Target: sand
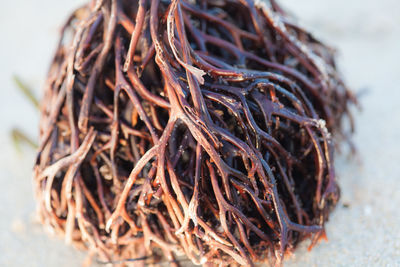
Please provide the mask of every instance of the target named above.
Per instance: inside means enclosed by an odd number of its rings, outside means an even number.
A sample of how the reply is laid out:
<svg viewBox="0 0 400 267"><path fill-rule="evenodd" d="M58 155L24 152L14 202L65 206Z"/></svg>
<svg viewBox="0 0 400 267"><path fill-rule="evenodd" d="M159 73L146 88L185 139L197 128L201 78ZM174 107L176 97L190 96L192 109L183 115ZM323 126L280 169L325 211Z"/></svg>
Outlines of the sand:
<svg viewBox="0 0 400 267"><path fill-rule="evenodd" d="M343 0L329 1L307 0L281 0L283 4L314 34L338 49L339 65L348 84L356 93L360 93L361 112L354 111L357 127L353 140L358 150L358 155L350 155L345 148L336 160L337 175L342 189L342 197L327 226L328 242L321 242L311 252L307 252L307 243L301 245L294 255L285 262L285 266L400 266L400 215L398 209L400 205L400 87L400 15L400 0ZM38 113L16 89L12 81L12 74L18 74L35 89L38 96L56 43L58 28L71 10L81 4L82 0L59 1L41 0L35 1L19 0L6 2L0 10L0 59L0 126L0 266L80 266L85 254L65 245L63 241L49 235L35 222L34 213L35 205L31 185L31 172L35 154L28 146L22 146L20 154L15 150L9 136L12 127L19 127L32 137L37 138Z"/></svg>

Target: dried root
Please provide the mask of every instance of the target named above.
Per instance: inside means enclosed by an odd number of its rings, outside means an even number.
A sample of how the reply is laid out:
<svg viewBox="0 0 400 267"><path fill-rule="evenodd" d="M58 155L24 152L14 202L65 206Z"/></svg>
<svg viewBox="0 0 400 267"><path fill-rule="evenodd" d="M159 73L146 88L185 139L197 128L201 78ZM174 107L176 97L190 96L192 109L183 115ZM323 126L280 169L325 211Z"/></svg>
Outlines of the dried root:
<svg viewBox="0 0 400 267"><path fill-rule="evenodd" d="M252 265L256 262L280 263L285 253L290 253L299 241L312 237L314 243L324 236L324 225L339 196L333 165L333 143L331 134L341 136L342 117L348 113L348 103L354 100L336 72L332 51L290 21L275 1L227 0L170 0L98 0L75 11L63 28L62 37L49 73L41 108L40 145L35 171L35 185L39 213L44 223L69 242L88 249L102 260L112 262L130 259L163 259L175 264L177 256L184 255L195 264Z"/></svg>

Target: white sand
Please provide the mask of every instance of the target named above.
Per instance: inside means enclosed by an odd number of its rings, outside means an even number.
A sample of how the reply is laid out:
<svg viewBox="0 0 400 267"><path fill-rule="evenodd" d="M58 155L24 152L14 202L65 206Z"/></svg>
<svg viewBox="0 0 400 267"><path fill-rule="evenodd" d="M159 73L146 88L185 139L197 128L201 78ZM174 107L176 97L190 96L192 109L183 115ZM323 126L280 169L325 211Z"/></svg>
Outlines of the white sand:
<svg viewBox="0 0 400 267"><path fill-rule="evenodd" d="M354 140L360 156L351 159L345 154L337 158L336 166L342 190L341 203L334 212L327 226L329 242L322 242L308 254L304 243L292 258L286 261L286 266L400 266L400 215L398 209L400 205L400 50L400 0L338 0L332 1L304 0L280 0L314 33L339 49L339 65L350 87L357 91L368 89L360 100L363 107L362 113L356 113L357 131ZM33 164L34 154L28 147L23 147L23 154L16 153L9 138L10 129L16 125L32 136L37 136L38 115L14 86L11 80L12 74L16 73L36 88L38 96L57 38L57 29L71 9L84 1L17 0L5 3L0 10L0 83L2 87L0 91L0 170L0 266L79 266L84 257L82 253L64 245L62 241L48 236L33 221L34 202L31 187L31 168ZM344 208L343 203L349 204L350 208Z"/></svg>

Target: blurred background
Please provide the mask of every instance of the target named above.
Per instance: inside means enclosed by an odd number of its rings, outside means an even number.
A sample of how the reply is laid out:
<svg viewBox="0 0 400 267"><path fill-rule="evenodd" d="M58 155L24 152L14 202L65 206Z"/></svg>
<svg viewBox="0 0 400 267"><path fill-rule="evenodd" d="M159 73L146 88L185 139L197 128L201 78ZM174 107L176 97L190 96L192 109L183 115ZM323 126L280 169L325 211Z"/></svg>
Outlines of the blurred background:
<svg viewBox="0 0 400 267"><path fill-rule="evenodd" d="M307 0L279 0L281 4L305 27L321 40L327 42L338 50L338 62L344 78L356 94L360 93L361 112L354 111L357 127L353 140L359 154L353 156L344 150L336 159L336 168L342 191L341 201L327 223L328 242L322 241L308 254L306 241L287 262L284 266L400 266L400 154L400 0L337 0L333 1ZM33 88L36 96L40 96L47 70L58 39L58 30L71 11L86 2L82 0L56 1L52 0L23 0L3 1L0 10L0 213L0 266L80 266L85 254L65 245L63 241L50 236L36 223L34 214L35 206L31 185L32 169L35 153L29 146L23 145L19 151L15 149L11 137L12 127L17 127L37 141L38 112L20 92L13 81L13 75L18 75L24 83Z"/></svg>

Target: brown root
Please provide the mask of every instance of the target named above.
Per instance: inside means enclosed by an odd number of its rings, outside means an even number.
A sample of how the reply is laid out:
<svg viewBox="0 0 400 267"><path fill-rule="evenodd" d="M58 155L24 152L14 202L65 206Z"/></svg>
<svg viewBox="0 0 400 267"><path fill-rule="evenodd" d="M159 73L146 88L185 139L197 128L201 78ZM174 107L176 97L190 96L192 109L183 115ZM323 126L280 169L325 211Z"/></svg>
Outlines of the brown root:
<svg viewBox="0 0 400 267"><path fill-rule="evenodd" d="M348 102L355 101L336 72L332 51L303 30L291 23L275 1L227 0L216 1L98 0L74 12L63 29L62 37L49 73L41 108L40 145L35 171L35 184L39 212L43 222L70 242L85 247L105 262L119 262L130 259L147 260L151 257L174 262L179 255L184 255L195 264L249 265L264 261L279 263L301 240L312 237L315 241L324 236L324 224L340 196L333 165L333 143L331 135L340 136L343 116L348 113Z"/></svg>

